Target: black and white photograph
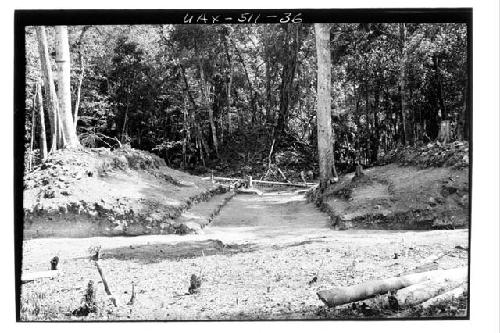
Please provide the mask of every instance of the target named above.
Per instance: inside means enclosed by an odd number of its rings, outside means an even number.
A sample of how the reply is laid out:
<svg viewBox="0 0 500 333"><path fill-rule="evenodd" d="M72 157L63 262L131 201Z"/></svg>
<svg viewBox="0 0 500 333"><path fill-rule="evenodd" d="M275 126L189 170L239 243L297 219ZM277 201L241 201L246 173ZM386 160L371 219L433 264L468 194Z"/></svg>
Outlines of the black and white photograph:
<svg viewBox="0 0 500 333"><path fill-rule="evenodd" d="M386 9L121 10L15 11L15 72L14 153L17 322L138 321L229 321L470 319L470 232L488 221L471 220L473 124L472 56L472 8L394 10Z"/></svg>

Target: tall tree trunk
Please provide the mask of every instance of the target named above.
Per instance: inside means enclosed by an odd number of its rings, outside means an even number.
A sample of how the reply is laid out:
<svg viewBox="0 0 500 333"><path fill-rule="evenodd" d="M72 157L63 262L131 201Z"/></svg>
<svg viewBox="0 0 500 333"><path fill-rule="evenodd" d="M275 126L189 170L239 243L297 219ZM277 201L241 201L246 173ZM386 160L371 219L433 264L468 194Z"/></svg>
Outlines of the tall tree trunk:
<svg viewBox="0 0 500 333"><path fill-rule="evenodd" d="M406 95L406 73L405 69L406 65L406 57L407 59L405 46L406 36L406 30L405 23L399 23L400 35L400 46L401 50L400 54L401 58L400 67L400 92L401 104L402 138L402 142L405 146L407 142L407 132L406 115L407 111L406 100L405 93Z"/></svg>
<svg viewBox="0 0 500 333"><path fill-rule="evenodd" d="M280 90L280 105L277 126L277 130L278 134L283 133L287 128L291 98L292 87L296 69L298 50L298 27L296 26L288 24L284 26L285 32L285 48L283 64L282 80ZM296 36L290 38L290 26L294 31L291 32Z"/></svg>
<svg viewBox="0 0 500 333"><path fill-rule="evenodd" d="M274 116L273 109L274 107L272 98L271 83L271 59L268 48L267 44L266 43L265 50L265 63L266 69L265 73L266 77L266 110L267 108L266 116L267 120L266 118L267 123L274 124Z"/></svg>
<svg viewBox="0 0 500 333"><path fill-rule="evenodd" d="M75 130L76 131L78 119L78 115L81 96L81 87L83 82L84 74L84 68L83 57L81 53L80 54L80 74L78 80L75 105L73 115L73 126Z"/></svg>
<svg viewBox="0 0 500 333"><path fill-rule="evenodd" d="M79 54L80 70L80 74L78 80L77 88L75 105L73 115L73 120L75 131L76 132L77 125L78 119L78 114L80 102L81 94L81 87L83 82L85 67L83 52L83 38L86 31L88 30L89 26L84 26L80 34L79 41Z"/></svg>
<svg viewBox="0 0 500 333"><path fill-rule="evenodd" d="M442 80L439 65L439 56L434 54L434 61L435 75L438 87L437 86L439 108L440 112L440 119L439 128L438 139L445 142L449 141L451 137L450 124L443 96Z"/></svg>
<svg viewBox="0 0 500 333"><path fill-rule="evenodd" d="M463 124L463 139L465 140L469 140L469 126L470 118L469 120L470 114L468 104L468 100L467 96L469 83L468 85L468 78L466 78L462 96L463 100L463 119L464 117Z"/></svg>
<svg viewBox="0 0 500 333"><path fill-rule="evenodd" d="M48 50L45 26L39 26L36 28L38 43L38 47L41 67L46 95L49 102L48 105L48 113L50 125L50 134L51 144L50 151L55 151L57 148L59 130L58 132L58 112L59 106L55 88L52 70Z"/></svg>
<svg viewBox="0 0 500 333"><path fill-rule="evenodd" d="M373 121L373 126L374 128L371 139L371 162L373 163L377 161L380 142L380 127L378 114L378 110L380 102L380 81L378 81L376 90L374 94Z"/></svg>
<svg viewBox="0 0 500 333"><path fill-rule="evenodd" d="M32 169L33 159L33 150L35 133L36 123L35 113L36 107L36 86L35 89L35 93L33 99L32 108L31 123L30 144L28 160L28 169L29 173Z"/></svg>
<svg viewBox="0 0 500 333"><path fill-rule="evenodd" d="M224 40L224 42L226 55L228 66L229 74L226 80L226 98L227 120L227 131L230 135L232 133L231 116L231 94L233 74L233 64L228 41L229 37L225 35Z"/></svg>
<svg viewBox="0 0 500 333"><path fill-rule="evenodd" d="M330 25L317 23L314 24L316 39L317 61L318 66L317 69L317 123L318 145L320 176L320 183L324 186L332 176L332 171L334 164L332 141L331 108L331 63L330 40Z"/></svg>
<svg viewBox="0 0 500 333"><path fill-rule="evenodd" d="M253 87L249 74L247 70L245 62L242 55L234 41L231 38L230 40L243 68L248 84L252 110L252 121L254 121L256 116L257 110L256 100L257 94Z"/></svg>
<svg viewBox="0 0 500 333"><path fill-rule="evenodd" d="M46 159L48 154L47 149L46 133L45 122L45 117L44 113L42 93L41 88L41 84L37 82L36 89L36 94L39 113L40 132L39 139L40 153L42 161Z"/></svg>
<svg viewBox="0 0 500 333"><path fill-rule="evenodd" d="M410 145L413 146L415 142L416 138L416 120L413 102L413 90L411 84L408 89L409 94L409 98L408 100L410 105L409 109L413 111L409 113L407 117L407 121L408 125L411 128L407 129L408 135L407 139Z"/></svg>
<svg viewBox="0 0 500 333"><path fill-rule="evenodd" d="M443 93L442 80L439 65L439 58L436 54L434 57L434 63L436 80L438 85L438 96L439 108L441 111L441 120L443 121L448 120L448 117L446 107L444 102Z"/></svg>
<svg viewBox="0 0 500 333"><path fill-rule="evenodd" d="M202 99L202 103L203 107L207 109L209 118L209 122L212 136L212 141L216 154L217 158L219 158L219 154L218 145L217 134L213 114L213 109L209 102L207 83L203 67L203 63L200 55L196 46L196 41L195 43L195 51L198 63L200 76L201 93Z"/></svg>
<svg viewBox="0 0 500 333"><path fill-rule="evenodd" d="M59 113L63 132L65 140L65 147L75 147L79 146L79 143L73 121L71 109L71 94L70 71L70 55L67 26L55 26L55 45L58 80Z"/></svg>
<svg viewBox="0 0 500 333"><path fill-rule="evenodd" d="M129 99L130 93L131 92L127 93L126 101L126 105L122 127L120 138L121 143L124 143L129 144L128 139L126 139L127 127L128 119L129 103Z"/></svg>
<svg viewBox="0 0 500 333"><path fill-rule="evenodd" d="M189 130L187 118L188 109L187 104L186 97L185 95L183 99L184 105L184 107L182 111L183 115L183 128L182 135L183 133L182 154L182 169L186 169L187 165L186 151L189 132Z"/></svg>
<svg viewBox="0 0 500 333"><path fill-rule="evenodd" d="M370 156L370 160L371 158L371 137L373 134L371 128L370 109L369 96L369 86L368 81L365 81L365 123L367 136L365 145L364 145L366 150L365 157L365 164L370 164L366 162L368 156Z"/></svg>

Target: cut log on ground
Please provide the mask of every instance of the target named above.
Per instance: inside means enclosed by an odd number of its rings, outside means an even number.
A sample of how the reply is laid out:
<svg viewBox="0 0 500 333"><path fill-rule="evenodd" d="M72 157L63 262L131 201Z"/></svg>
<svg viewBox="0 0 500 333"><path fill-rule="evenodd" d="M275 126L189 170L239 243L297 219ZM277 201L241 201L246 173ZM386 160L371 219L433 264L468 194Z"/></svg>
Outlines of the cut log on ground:
<svg viewBox="0 0 500 333"><path fill-rule="evenodd" d="M430 307L441 303L450 301L459 297L466 293L468 289L468 287L467 283L464 283L458 287L448 291L442 294L429 299L421 304L422 308L426 309Z"/></svg>
<svg viewBox="0 0 500 333"><path fill-rule="evenodd" d="M439 275L427 281L420 283L398 290L394 296L395 297L400 308L403 307L407 307L417 305L437 296L456 288L466 282L468 274L466 268L452 275Z"/></svg>
<svg viewBox="0 0 500 333"><path fill-rule="evenodd" d="M362 300L378 295L386 293L391 290L396 290L408 287L412 285L431 280L436 280L448 278L467 276L467 268L464 267L446 270L439 270L428 272L417 273L399 277L394 277L386 279L370 281L357 285L349 287L341 287L328 290L322 290L317 293L318 296L327 306L332 307Z"/></svg>
<svg viewBox="0 0 500 333"><path fill-rule="evenodd" d="M59 275L61 271L57 270L47 270L49 271L31 272L27 272L22 274L21 278L21 282L24 283L32 282L35 280L46 278L53 278Z"/></svg>

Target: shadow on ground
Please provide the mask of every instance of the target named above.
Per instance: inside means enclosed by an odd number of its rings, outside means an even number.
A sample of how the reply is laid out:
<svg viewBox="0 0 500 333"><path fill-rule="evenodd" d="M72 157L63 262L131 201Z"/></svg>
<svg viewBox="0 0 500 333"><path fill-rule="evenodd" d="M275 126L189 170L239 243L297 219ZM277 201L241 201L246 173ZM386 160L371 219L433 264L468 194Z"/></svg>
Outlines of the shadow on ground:
<svg viewBox="0 0 500 333"><path fill-rule="evenodd" d="M256 243L232 244L225 244L219 240L208 239L208 240L179 242L174 244L157 244L126 246L103 250L101 259L115 259L123 261L131 261L143 264L152 264L161 262L166 260L175 261L203 256L220 255L231 255L243 253L253 252L263 248ZM296 242L287 242L280 245L276 244L268 247L273 250L278 250L290 247L300 246L317 242L322 242L322 240L308 240Z"/></svg>
<svg viewBox="0 0 500 333"><path fill-rule="evenodd" d="M128 246L114 248L104 250L100 259L115 259L123 261L133 261L142 264L149 264L156 263L167 260L176 260L221 254L222 255L229 255L244 252L254 251L256 247L251 244L235 245L225 245L222 241L210 239L208 240L179 242L174 244L152 244Z"/></svg>

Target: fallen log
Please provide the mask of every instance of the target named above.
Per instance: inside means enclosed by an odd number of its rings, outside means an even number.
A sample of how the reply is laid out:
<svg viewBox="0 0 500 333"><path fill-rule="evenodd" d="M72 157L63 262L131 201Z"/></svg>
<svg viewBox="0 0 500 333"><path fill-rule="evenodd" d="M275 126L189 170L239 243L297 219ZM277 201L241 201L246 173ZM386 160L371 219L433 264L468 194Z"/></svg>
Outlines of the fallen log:
<svg viewBox="0 0 500 333"><path fill-rule="evenodd" d="M412 274L399 277L394 277L386 279L370 281L358 285L347 287L342 287L319 291L316 296L328 306L332 307L362 300L378 295L387 293L391 290L398 290L416 284L431 280L436 280L455 277L453 276L467 276L467 267L445 270L439 270Z"/></svg>
<svg viewBox="0 0 500 333"><path fill-rule="evenodd" d="M319 185L316 183L297 183L279 182L260 180L252 180L252 183L255 184L271 185L278 186L285 186L300 187L305 188ZM232 183L237 182L245 182L245 180L240 178L215 177L213 177L213 180L217 181L232 182ZM206 180L212 180L212 178L210 177L204 177L201 179Z"/></svg>
<svg viewBox="0 0 500 333"><path fill-rule="evenodd" d="M46 278L53 278L59 275L61 271L57 270L47 270L49 271L29 272L22 273L21 279L21 283L24 283L33 282L34 280Z"/></svg>
<svg viewBox="0 0 500 333"><path fill-rule="evenodd" d="M422 308L426 309L430 307L441 303L450 301L461 296L465 293L466 293L468 289L468 285L464 282L463 284L456 288L450 290L444 293L429 299L421 304Z"/></svg>
<svg viewBox="0 0 500 333"><path fill-rule="evenodd" d="M457 272L456 274L448 276L439 276L424 282L412 285L397 291L394 296L397 301L399 307L405 307L417 305L444 293L456 288L466 282L468 274L466 269Z"/></svg>

